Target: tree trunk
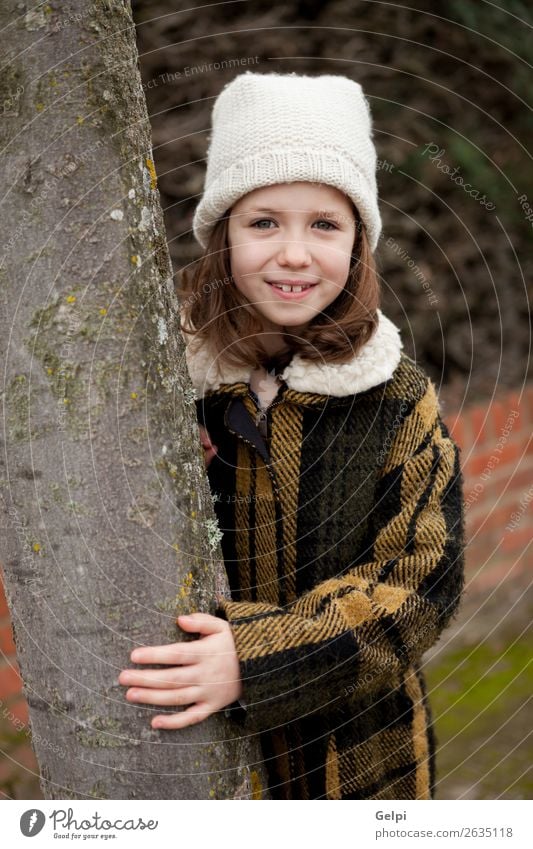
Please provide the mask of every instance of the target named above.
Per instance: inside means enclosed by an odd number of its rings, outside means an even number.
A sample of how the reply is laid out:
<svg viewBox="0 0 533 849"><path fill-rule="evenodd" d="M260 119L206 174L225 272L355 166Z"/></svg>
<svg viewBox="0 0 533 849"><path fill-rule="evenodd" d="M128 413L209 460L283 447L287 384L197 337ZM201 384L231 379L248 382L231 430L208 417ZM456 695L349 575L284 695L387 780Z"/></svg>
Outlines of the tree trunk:
<svg viewBox="0 0 533 849"><path fill-rule="evenodd" d="M220 714L187 729L170 732L151 730L150 716L165 709L127 703L117 679L135 645L175 642L184 634L174 625L177 613L199 610L213 613L217 594L229 594L215 517L200 448L192 386L188 375L151 149L151 135L139 73L130 0L78 1L36 7L11 0L0 9L4 53L0 98L3 103L3 226L0 246L2 390L3 412L1 490L2 525L0 554L45 798L200 799L267 798L260 751Z"/></svg>

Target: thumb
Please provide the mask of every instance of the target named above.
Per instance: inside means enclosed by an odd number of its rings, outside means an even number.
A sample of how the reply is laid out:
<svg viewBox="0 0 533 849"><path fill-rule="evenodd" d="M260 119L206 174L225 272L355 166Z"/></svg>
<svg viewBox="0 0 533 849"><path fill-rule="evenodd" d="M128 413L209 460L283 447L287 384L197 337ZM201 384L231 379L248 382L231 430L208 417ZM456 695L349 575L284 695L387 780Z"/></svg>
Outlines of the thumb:
<svg viewBox="0 0 533 849"><path fill-rule="evenodd" d="M205 613L198 612L188 615L181 615L177 618L176 623L179 627L186 631L190 631L196 633L208 634L218 632L222 630L224 626L223 621L218 617Z"/></svg>

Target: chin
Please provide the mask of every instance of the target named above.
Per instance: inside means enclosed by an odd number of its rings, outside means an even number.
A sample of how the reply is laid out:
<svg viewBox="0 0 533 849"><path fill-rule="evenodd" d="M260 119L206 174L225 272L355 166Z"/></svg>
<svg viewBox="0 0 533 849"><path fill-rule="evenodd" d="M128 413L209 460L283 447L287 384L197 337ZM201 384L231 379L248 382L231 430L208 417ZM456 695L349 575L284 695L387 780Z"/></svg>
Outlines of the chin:
<svg viewBox="0 0 533 849"><path fill-rule="evenodd" d="M274 310L269 315L264 317L274 322L278 323L298 325L308 321L317 313L314 309L296 309L292 310L286 308Z"/></svg>

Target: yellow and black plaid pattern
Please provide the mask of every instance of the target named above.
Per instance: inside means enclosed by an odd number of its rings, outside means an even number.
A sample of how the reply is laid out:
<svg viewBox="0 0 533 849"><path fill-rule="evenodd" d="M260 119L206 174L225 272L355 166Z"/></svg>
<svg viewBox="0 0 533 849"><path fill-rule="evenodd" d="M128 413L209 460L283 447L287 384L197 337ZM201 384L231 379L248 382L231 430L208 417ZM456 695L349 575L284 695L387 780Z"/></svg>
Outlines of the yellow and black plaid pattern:
<svg viewBox="0 0 533 849"><path fill-rule="evenodd" d="M274 798L318 798L431 799L435 777L433 728L418 659L436 640L457 609L463 586L464 537L461 476L458 451L440 417L434 385L404 354L399 366L380 396L378 410L388 411L386 450L379 459L359 457L358 467L378 462L373 506L370 512L364 553L350 569L335 563L330 576L298 595L300 470L305 457L306 416L324 397L286 391L285 402L272 408L270 459L277 483L276 490L264 461L247 442L238 442L236 475L235 540L241 590L238 600L222 601L216 613L230 621L241 669L247 714L239 719L246 729L260 732ZM320 505L325 515L337 508L331 496ZM342 450L342 432L337 449Z"/></svg>

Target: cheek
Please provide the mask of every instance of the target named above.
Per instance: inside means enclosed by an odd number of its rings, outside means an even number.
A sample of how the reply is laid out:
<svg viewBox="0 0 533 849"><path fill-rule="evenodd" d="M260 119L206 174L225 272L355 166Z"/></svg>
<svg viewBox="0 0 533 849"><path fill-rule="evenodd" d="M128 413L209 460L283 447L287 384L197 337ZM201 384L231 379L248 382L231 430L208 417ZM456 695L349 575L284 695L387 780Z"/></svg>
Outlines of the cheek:
<svg viewBox="0 0 533 849"><path fill-rule="evenodd" d="M245 244L237 245L231 249L231 254L230 259L233 275L249 274L261 268L263 261L261 247L250 242Z"/></svg>
<svg viewBox="0 0 533 849"><path fill-rule="evenodd" d="M349 253L345 253L344 249L341 249L334 252L331 252L323 266L327 272L327 276L333 281L338 284L340 282L344 284L349 274L351 257Z"/></svg>
<svg viewBox="0 0 533 849"><path fill-rule="evenodd" d="M349 272L354 244L354 238L355 234L350 234L343 242L340 246L340 251L337 255L337 265L344 275L347 276Z"/></svg>

